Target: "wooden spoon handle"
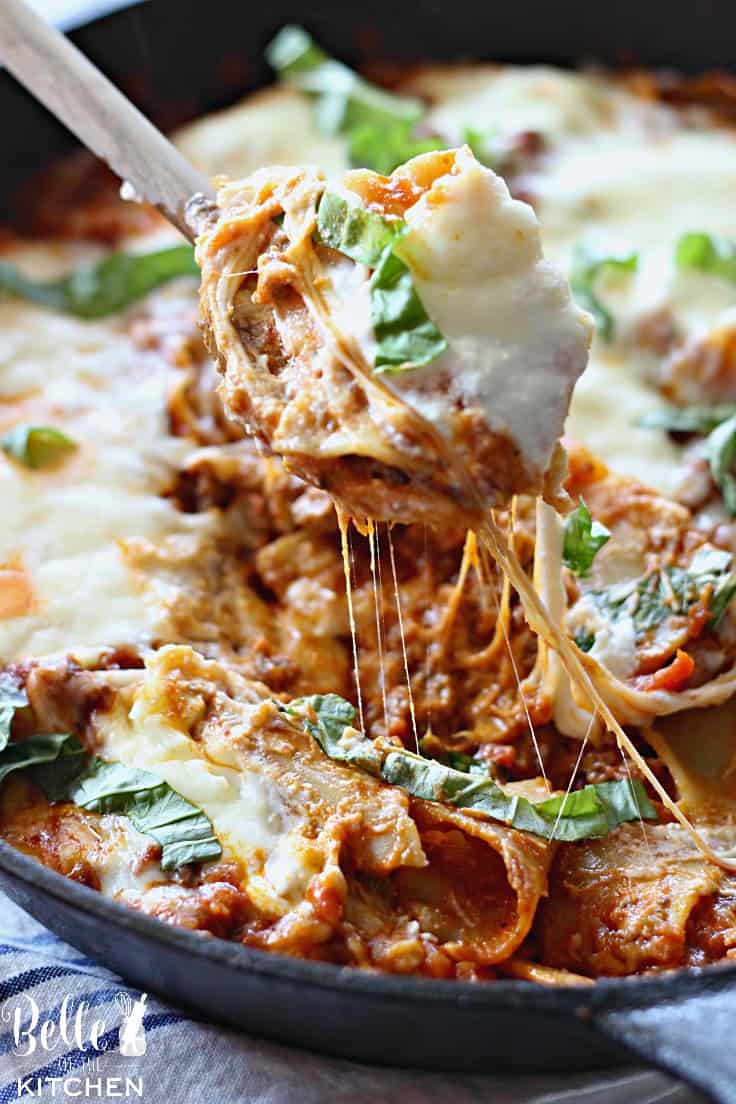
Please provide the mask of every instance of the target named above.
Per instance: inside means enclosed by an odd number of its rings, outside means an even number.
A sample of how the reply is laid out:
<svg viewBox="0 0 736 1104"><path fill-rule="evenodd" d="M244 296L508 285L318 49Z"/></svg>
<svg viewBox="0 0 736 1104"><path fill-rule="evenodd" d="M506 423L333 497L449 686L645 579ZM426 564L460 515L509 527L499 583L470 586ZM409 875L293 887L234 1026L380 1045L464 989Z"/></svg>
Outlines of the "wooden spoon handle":
<svg viewBox="0 0 736 1104"><path fill-rule="evenodd" d="M213 197L210 184L106 77L59 31L45 22L21 0L3 0L0 21L0 59L14 76L85 144L131 186L132 198L148 201L191 240L194 233L186 218L186 205L194 195L212 203Z"/></svg>

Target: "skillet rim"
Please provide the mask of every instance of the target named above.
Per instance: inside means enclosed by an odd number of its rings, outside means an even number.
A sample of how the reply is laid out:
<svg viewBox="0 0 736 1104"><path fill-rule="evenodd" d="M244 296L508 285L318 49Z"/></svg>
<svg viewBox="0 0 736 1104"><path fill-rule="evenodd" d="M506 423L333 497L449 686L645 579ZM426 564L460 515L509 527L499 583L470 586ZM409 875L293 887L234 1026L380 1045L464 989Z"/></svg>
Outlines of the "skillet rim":
<svg viewBox="0 0 736 1104"><path fill-rule="evenodd" d="M141 913L50 869L0 838L0 874L24 885L32 896L42 895L88 914L96 923L107 923L140 936L150 943L165 945L236 970L328 991L345 990L355 994L436 1006L461 1004L490 1009L498 1007L541 1012L565 1012L584 1017L608 1008L645 1007L698 995L711 987L736 989L736 963L719 962L702 967L681 967L659 973L593 979L591 986L567 985L547 987L519 979L505 978L481 984L455 980L384 974L266 951L180 927ZM53 23L65 33L83 32L120 11L140 8L144 0L80 0L73 10Z"/></svg>
<svg viewBox="0 0 736 1104"><path fill-rule="evenodd" d="M34 895L41 894L89 914L95 922L107 922L147 939L236 970L326 990L348 990L353 993L433 1005L469 1005L486 1008L498 1007L586 1015L613 1007L645 1007L702 994L705 989L736 986L736 963L714 963L703 967L683 967L661 973L593 979L591 986L567 985L547 987L519 979L497 979L483 984L454 980L384 974L266 951L176 926L137 911L48 868L0 839L0 873L22 883Z"/></svg>
<svg viewBox="0 0 736 1104"><path fill-rule="evenodd" d="M74 8L65 15L51 20L54 26L66 33L83 30L123 9L137 7L144 0L77 0Z"/></svg>

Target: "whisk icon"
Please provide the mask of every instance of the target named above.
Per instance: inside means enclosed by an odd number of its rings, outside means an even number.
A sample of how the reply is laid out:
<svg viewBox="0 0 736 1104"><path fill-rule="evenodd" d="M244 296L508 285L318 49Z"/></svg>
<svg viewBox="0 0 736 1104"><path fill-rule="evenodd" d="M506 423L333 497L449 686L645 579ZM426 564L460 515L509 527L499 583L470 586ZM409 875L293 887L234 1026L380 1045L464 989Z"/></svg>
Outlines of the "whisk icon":
<svg viewBox="0 0 736 1104"><path fill-rule="evenodd" d="M120 1051L121 1055L128 1057L139 1057L145 1055L147 1046L143 1021L147 994L142 994L137 1001L133 1001L129 994L121 992L116 995L116 1004L122 1015L122 1022L119 1029Z"/></svg>

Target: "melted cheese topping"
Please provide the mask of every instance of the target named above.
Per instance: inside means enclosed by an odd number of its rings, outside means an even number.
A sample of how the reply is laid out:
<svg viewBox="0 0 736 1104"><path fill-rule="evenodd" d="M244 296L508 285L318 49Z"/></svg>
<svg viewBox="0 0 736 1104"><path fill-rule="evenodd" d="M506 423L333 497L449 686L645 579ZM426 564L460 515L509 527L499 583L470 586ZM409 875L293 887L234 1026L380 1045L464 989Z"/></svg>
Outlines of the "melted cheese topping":
<svg viewBox="0 0 736 1104"><path fill-rule="evenodd" d="M658 358L640 346L636 333L649 316L667 307L680 330L693 336L708 331L736 301L736 289L704 275L676 273L672 260L675 238L687 230L706 230L735 238L736 145L716 130L686 131L667 107L643 102L597 78L542 69L500 71L488 67L461 71L429 70L415 84L438 99L429 121L455 145L465 129L542 132L549 149L523 180L539 214L545 251L554 262L567 267L575 243L589 237L640 251L638 274L601 285L600 294L616 319L616 338L610 346L596 339L591 363L576 393L567 429L612 464L668 492L678 483L681 451L663 432L634 428L634 418L662 404L655 386ZM120 543L141 538L160 548L168 539L205 537L213 523L207 514L183 515L161 493L192 450L193 442L166 434L167 370L161 357L152 357L139 375L129 370L142 359L120 317L93 323L64 318L19 302L0 302L0 427L27 420L59 426L81 446L54 471L29 472L0 453L0 492L11 522L0 537L0 647L3 660L130 643L146 645L160 639L174 595L158 592L128 564ZM541 335L550 332L547 304L559 303L560 287L540 260L536 223L528 211L504 195L482 195L469 183L464 196L477 224L498 234L488 251L458 237L448 206L439 248L428 252L420 211L410 217L412 261L423 301L454 347L440 367L460 375L467 334L477 344L504 321L514 357L497 359L486 382L464 376L471 395L528 450L541 446L543 404L510 426L522 358L528 355L528 321L541 319L530 366L544 377ZM300 897L314 870L295 817L268 779L245 771L227 740L206 749L150 702L142 699L98 722L102 755L154 771L208 814L228 856L250 866L249 891L277 915ZM310 106L299 94L279 88L187 129L180 145L206 171L243 175L265 164L314 162L331 174L347 168L343 142L317 132ZM159 875L157 864L139 867L145 840L116 818L102 818L118 843L102 877L102 891L112 895L149 888ZM95 255L78 246L51 244L8 255L33 275L51 276ZM607 639L599 632L591 655L621 679L631 671L631 635L624 620ZM568 681L556 658L556 720L562 731L581 736L588 730L589 711L571 697ZM525 298L501 274L509 268L505 244L520 234L526 241L525 263L536 273L538 298ZM172 286L149 297L152 304L191 298L191 287ZM560 378L553 360L545 403L560 404ZM547 566L560 590L559 531ZM346 265L344 299L365 293ZM559 624L564 613L563 594L547 601ZM411 375L389 381L399 390L413 388ZM566 323L579 330L582 322L570 310ZM617 714L640 704L632 695Z"/></svg>
<svg viewBox="0 0 736 1104"><path fill-rule="evenodd" d="M538 223L530 206L511 199L504 181L479 164L465 148L456 155L457 171L439 178L405 216L409 231L401 246L401 257L409 264L419 296L430 316L448 341L448 350L429 366L386 375L387 385L449 437L448 416L456 402L480 410L492 431L509 435L533 472L547 469L568 406L571 388L585 366L592 321L572 303L564 278L542 257Z"/></svg>
<svg viewBox="0 0 736 1104"><path fill-rule="evenodd" d="M674 245L680 234L697 229L736 238L736 214L732 198L736 184L736 144L699 118L698 129L689 130L669 106L640 99L602 77L541 67L507 68L480 66L464 68L430 67L409 81L408 90L434 100L426 121L452 145L461 143L468 127L498 139L530 131L539 132L548 147L534 167L525 172L520 182L538 214L545 255L565 271L578 241L635 249L640 255L639 272L621 281L601 281L600 297L614 312L617 339L610 345L596 337L587 369L576 388L567 424L567 434L593 449L616 470L633 475L668 495L681 483L683 451L664 431L636 427L636 419L664 403L654 385L660 359L636 341L636 328L663 307L672 309L676 326L686 336L710 331L721 313L736 302L736 287L706 275L675 271ZM289 164L318 163L329 172L343 171L346 159L338 141L321 135L303 97L289 89L273 89L182 134L181 146L210 172L245 173L271 160ZM439 293L429 313L450 328Z"/></svg>
<svg viewBox="0 0 736 1104"><path fill-rule="evenodd" d="M313 108L305 96L288 87L267 88L230 109L207 117L183 129L177 139L177 144L185 155L211 177L225 172L231 177L245 176L267 165L316 164L326 172L341 172L348 168L347 150L341 137L325 135L315 126Z"/></svg>
<svg viewBox="0 0 736 1104"><path fill-rule="evenodd" d="M161 357L142 358L120 315L100 322L79 321L15 300L0 302L0 429L24 422L54 426L67 434L79 447L59 467L31 470L0 452L0 494L7 518L0 535L0 591L14 584L9 571L24 581L24 603L0 614L0 654L5 660L123 644L146 644L164 630L165 612L160 601L152 600L146 583L126 563L121 542L138 537L159 544L167 538L196 533L211 523L203 516L182 514L162 493L193 446L193 441L169 436L167 420L167 364ZM8 256L33 274L45 276L79 262L79 254L56 247L46 258L40 251ZM156 294L160 303L175 306L177 298L191 301L193 282L183 281ZM132 363L141 363L141 371L131 372Z"/></svg>
<svg viewBox="0 0 736 1104"><path fill-rule="evenodd" d="M151 839L138 832L127 818L114 815L106 815L100 818L99 828L104 836L106 845L102 862L97 868L100 881L100 892L109 897L124 896L127 892L144 893L166 878L159 862L145 859L145 852L151 848Z"/></svg>
<svg viewBox="0 0 736 1104"><path fill-rule="evenodd" d="M704 126L689 131L676 113L664 105L643 101L597 77L539 68L504 71L483 67L464 77L432 72L419 80L419 90L442 97L430 118L441 131L471 127L508 134L530 130L540 131L550 150L523 178L522 185L532 198L540 221L545 253L565 269L576 244L582 241L639 251L639 269L635 276L600 290L616 321L616 340L612 346L596 337L587 370L576 389L567 424L567 434L589 446L617 471L633 475L664 493L672 493L682 480L682 452L662 430L637 428L636 419L664 402L654 387L658 359L636 342L636 327L664 307L672 310L676 326L686 334L702 334L712 328L721 312L736 301L736 287L706 275L676 271L673 250L680 234L699 230L736 238L736 213L733 202L736 179L736 142L725 140L722 131Z"/></svg>
<svg viewBox="0 0 736 1104"><path fill-rule="evenodd" d="M278 913L287 910L289 899L300 895L313 871L301 852L299 839L292 833L296 821L281 800L277 790L265 776L245 770L230 741L223 738L215 749L191 738L184 720L171 713L155 679L138 690L131 705L121 700L113 712L99 716L97 731L101 756L153 772L206 813L227 858L240 860L249 872L249 891L261 908ZM130 880L131 866L123 853L114 873L116 889L137 889L136 879ZM172 650L163 648L150 663L154 674L165 665ZM242 706L244 713L256 714L260 706Z"/></svg>

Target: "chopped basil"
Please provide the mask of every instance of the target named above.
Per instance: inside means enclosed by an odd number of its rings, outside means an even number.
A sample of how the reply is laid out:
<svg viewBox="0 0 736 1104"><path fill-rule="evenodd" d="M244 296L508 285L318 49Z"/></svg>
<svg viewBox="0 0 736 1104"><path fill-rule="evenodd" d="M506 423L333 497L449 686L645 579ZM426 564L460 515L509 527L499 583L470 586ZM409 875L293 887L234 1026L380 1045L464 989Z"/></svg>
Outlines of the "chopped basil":
<svg viewBox="0 0 736 1104"><path fill-rule="evenodd" d="M736 573L730 573L714 590L710 601L711 619L709 623L709 628L716 629L726 612L736 592Z"/></svg>
<svg viewBox="0 0 736 1104"><path fill-rule="evenodd" d="M362 208L333 193L325 192L321 198L317 213L316 240L373 269L370 281L370 290L376 349L374 369L379 373L426 365L447 349L447 342L427 314L416 291L409 268L394 250L406 231L405 223L399 219L391 220Z"/></svg>
<svg viewBox="0 0 736 1104"><path fill-rule="evenodd" d="M18 686L10 675L3 672L0 676L0 753L4 750L8 743L11 724L17 710L28 706L28 699L24 689Z"/></svg>
<svg viewBox="0 0 736 1104"><path fill-rule="evenodd" d="M30 776L52 802L69 801L82 808L104 814L114 813L127 817L138 831L155 839L162 847L161 866L166 870L221 857L222 850L207 816L156 775L121 763L105 761L96 756L88 756L76 737L69 734L34 735L20 742L10 743L0 752L0 782L12 771L30 768Z"/></svg>
<svg viewBox="0 0 736 1104"><path fill-rule="evenodd" d="M617 272L628 273L636 271L639 255L635 252L616 254L599 252L581 243L574 250L570 273L570 284L572 292L579 304L592 314L596 323L597 331L604 340L610 341L614 334L614 324L612 315L602 303L595 292L595 285L599 277L606 272Z"/></svg>
<svg viewBox="0 0 736 1104"><path fill-rule="evenodd" d="M23 423L16 426L3 436L0 442L0 447L8 454L28 468L39 469L53 466L65 456L76 450L76 443L59 430L48 426L37 426Z"/></svg>
<svg viewBox="0 0 736 1104"><path fill-rule="evenodd" d="M355 710L351 703L335 694L325 694L294 699L287 705L276 703L280 711L299 720L329 758L360 768L372 774L380 773L381 755L370 740L364 738L356 731L354 739L345 739L345 730L354 728Z"/></svg>
<svg viewBox="0 0 736 1104"><path fill-rule="evenodd" d="M688 571L701 589L710 582L712 589L709 605L711 613L709 628L713 629L717 628L736 592L736 573L730 570L732 558L730 553L717 549L701 548L695 555Z"/></svg>
<svg viewBox="0 0 736 1104"><path fill-rule="evenodd" d="M655 819L656 815L641 782L626 780L586 785L583 789L537 802L505 791L492 780L471 776L405 751L391 751L386 755L381 772L384 780L401 787L414 796L425 800L446 802L456 807L472 809L516 828L544 838L571 842L603 836L621 823L642 818Z"/></svg>
<svg viewBox="0 0 736 1104"><path fill-rule="evenodd" d="M706 453L713 479L720 489L725 507L732 516L736 516L736 477L732 470L736 456L736 415L733 415L712 431L706 442Z"/></svg>
<svg viewBox="0 0 736 1104"><path fill-rule="evenodd" d="M371 278L370 284L375 335L377 343L375 366L376 371L387 372L426 365L442 354L447 348L447 341L429 318L415 289L411 272L405 263L388 247L384 252Z"/></svg>
<svg viewBox="0 0 736 1104"><path fill-rule="evenodd" d="M512 168L508 139L502 134L498 132L485 132L466 126L463 130L463 140L470 148L472 153L479 162L502 176Z"/></svg>
<svg viewBox="0 0 736 1104"><path fill-rule="evenodd" d="M590 652L595 643L595 633L585 628L580 628L574 637L574 642L579 649L584 652Z"/></svg>
<svg viewBox="0 0 736 1104"><path fill-rule="evenodd" d="M491 765L487 760L480 760L466 753L442 747L438 740L433 737L429 740L425 737L420 742L420 750L423 758L433 758L458 771L488 777L492 776Z"/></svg>
<svg viewBox="0 0 736 1104"><path fill-rule="evenodd" d="M574 841L602 836L621 823L643 818L654 819L656 814L640 782L626 780L588 785L581 790L535 802L504 790L484 772L457 770L434 759L427 759L403 749L376 743L354 731L355 709L337 695L331 694L299 699L277 707L285 714L299 719L328 757L351 766L356 766L391 784L399 786L415 797L471 809L483 815L544 838ZM315 719L304 713L304 709L313 711Z"/></svg>
<svg viewBox="0 0 736 1104"><path fill-rule="evenodd" d="M610 531L600 523L592 519L582 497L577 507L565 519L563 546L563 563L578 576L586 576L591 568L596 554L610 539Z"/></svg>
<svg viewBox="0 0 736 1104"><path fill-rule="evenodd" d="M348 149L351 166L369 168L383 175L388 175L400 165L421 154L445 148L446 144L441 138L432 136L418 137L413 134L413 123L399 122L392 125L373 123L365 123L352 129L348 136Z"/></svg>
<svg viewBox="0 0 736 1104"><path fill-rule="evenodd" d="M180 245L150 253L138 254L114 253L93 266L79 269L62 278L48 281L35 281L25 276L14 266L6 262L0 262L0 290L28 300L55 311L87 319L98 319L120 311L155 288L175 278L183 276L199 276L192 247L188 245Z"/></svg>
<svg viewBox="0 0 736 1104"><path fill-rule="evenodd" d="M313 97L317 124L325 133L346 135L350 163L355 167L365 167L387 176L398 166L417 155L445 147L440 137L416 135L415 128L425 111L419 99L392 94L364 80L342 63L332 58L317 46L306 31L297 26L286 26L273 40L266 52L267 59L282 80Z"/></svg>
<svg viewBox="0 0 736 1104"><path fill-rule="evenodd" d="M44 734L32 736L20 742L7 743L0 753L0 784L12 772L51 762L58 759L71 737L67 734Z"/></svg>
<svg viewBox="0 0 736 1104"><path fill-rule="evenodd" d="M736 404L719 404L714 406L667 407L649 413L639 418L637 424L645 427L660 428L676 432L688 432L709 435L705 444L705 453L713 479L719 488L726 508L732 516L736 516L736 476L732 470L736 461Z"/></svg>
<svg viewBox="0 0 736 1104"><path fill-rule="evenodd" d="M346 132L360 123L394 122L416 123L423 114L423 104L417 98L394 95L366 81L347 66L333 58L315 44L311 36L302 28L290 24L281 30L266 49L266 57L281 79L315 96L317 116L321 129L328 133Z"/></svg>
<svg viewBox="0 0 736 1104"><path fill-rule="evenodd" d="M703 232L684 233L678 240L675 249L675 261L680 268L695 268L736 284L736 242Z"/></svg>
<svg viewBox="0 0 736 1104"><path fill-rule="evenodd" d="M406 224L400 219L392 220L348 201L335 193L325 192L321 197L317 212L317 240L349 257L359 263L372 267L377 265L384 251L406 232Z"/></svg>
<svg viewBox="0 0 736 1104"><path fill-rule="evenodd" d="M723 422L736 415L736 404L716 404L711 406L695 405L686 407L666 406L640 416L636 421L636 425L645 428L657 428L672 432L703 434L709 434Z"/></svg>
<svg viewBox="0 0 736 1104"><path fill-rule="evenodd" d="M696 552L688 569L666 566L630 582L615 585L604 590L589 592L599 607L612 621L626 615L632 618L638 639L670 616L685 616L692 605L699 601L707 585L711 587L709 605L711 616L708 627L716 630L736 590L736 573L731 571L732 557L730 553L715 548L701 548Z"/></svg>

